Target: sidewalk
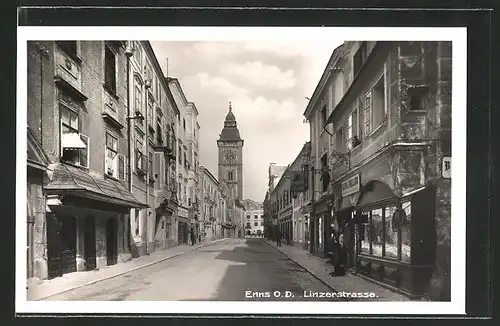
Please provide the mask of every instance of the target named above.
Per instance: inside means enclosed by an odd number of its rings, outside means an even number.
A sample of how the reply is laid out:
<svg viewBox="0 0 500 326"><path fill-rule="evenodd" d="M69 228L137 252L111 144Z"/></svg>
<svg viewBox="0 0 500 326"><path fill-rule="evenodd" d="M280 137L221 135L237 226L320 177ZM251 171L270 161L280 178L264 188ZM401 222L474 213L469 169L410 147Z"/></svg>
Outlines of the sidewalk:
<svg viewBox="0 0 500 326"><path fill-rule="evenodd" d="M142 268L149 266L174 257L193 251L201 247L228 239L224 238L206 242L194 246L188 245L181 245L164 250L154 252L149 255L142 256L123 263L119 263L96 271L73 272L50 280L36 281L28 280L27 301L41 300L57 294L65 292L108 279Z"/></svg>
<svg viewBox="0 0 500 326"><path fill-rule="evenodd" d="M335 277L328 274L333 271L333 266L327 263L327 260L313 255L301 248L293 246L284 245L277 247L275 243L265 240L268 244L305 269L314 276L330 287L336 292L341 292L343 291L353 293L373 292L379 297L377 298L356 299L360 301L411 301L408 297L397 293L357 276L347 273L345 276Z"/></svg>

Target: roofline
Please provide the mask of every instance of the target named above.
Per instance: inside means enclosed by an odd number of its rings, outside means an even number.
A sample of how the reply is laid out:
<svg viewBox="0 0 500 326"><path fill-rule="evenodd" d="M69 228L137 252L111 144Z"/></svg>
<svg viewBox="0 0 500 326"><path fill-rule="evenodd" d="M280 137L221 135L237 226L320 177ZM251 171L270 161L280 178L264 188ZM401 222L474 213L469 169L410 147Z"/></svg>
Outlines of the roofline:
<svg viewBox="0 0 500 326"><path fill-rule="evenodd" d="M282 182L283 179L284 181L284 177L287 172L291 166L290 164L289 164L281 176L278 182L274 188L273 192L277 190L279 186Z"/></svg>
<svg viewBox="0 0 500 326"><path fill-rule="evenodd" d="M200 166L200 170L201 170L207 174L218 186L220 183L214 176L210 171L209 169L204 166Z"/></svg>
<svg viewBox="0 0 500 326"><path fill-rule="evenodd" d="M164 75L160 65L152 47L150 41L139 41L142 43L143 47L149 55L151 61L161 81L162 86L163 86L168 98L171 100L174 109L177 114L179 114L180 113L172 93L164 77Z"/></svg>
<svg viewBox="0 0 500 326"><path fill-rule="evenodd" d="M188 102L188 105L191 105L194 109L197 116L199 115L198 109L197 108L194 102Z"/></svg>
<svg viewBox="0 0 500 326"><path fill-rule="evenodd" d="M318 99L320 95L323 91L332 74L329 68L341 57L340 53L345 44L345 42L334 49L331 56L315 89L313 93L303 114L308 120Z"/></svg>
<svg viewBox="0 0 500 326"><path fill-rule="evenodd" d="M166 77L170 85L170 83L174 83L178 88L179 92L180 93L182 98L186 104L187 104L191 103L187 100L187 98L184 93L182 89L182 87L178 79L179 78L171 77Z"/></svg>

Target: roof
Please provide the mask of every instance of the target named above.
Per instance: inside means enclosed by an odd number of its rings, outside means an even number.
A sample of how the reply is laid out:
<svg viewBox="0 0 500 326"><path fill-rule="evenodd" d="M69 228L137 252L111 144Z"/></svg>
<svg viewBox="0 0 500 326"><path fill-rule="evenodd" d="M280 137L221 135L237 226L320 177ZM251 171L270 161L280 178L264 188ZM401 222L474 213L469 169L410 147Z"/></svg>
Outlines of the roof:
<svg viewBox="0 0 500 326"><path fill-rule="evenodd" d="M33 130L28 125L27 130L27 160L28 166L42 170L46 170L50 162L50 160L48 156L43 149L41 144L36 138Z"/></svg>
<svg viewBox="0 0 500 326"><path fill-rule="evenodd" d="M219 182L211 172L209 169L204 166L200 166L200 170L204 172L218 187L219 183Z"/></svg>
<svg viewBox="0 0 500 326"><path fill-rule="evenodd" d="M342 57L343 53L344 43L335 48L330 58L318 83L304 112L303 115L308 119L317 101L328 81L331 76L332 69L334 68L334 64Z"/></svg>
<svg viewBox="0 0 500 326"><path fill-rule="evenodd" d="M229 104L229 111L226 116L224 123L224 126L222 132L221 132L219 140L224 141L238 141L242 140L238 129L236 119L232 111L231 102Z"/></svg>
<svg viewBox="0 0 500 326"><path fill-rule="evenodd" d="M148 206L138 201L126 188L122 182L112 179L102 179L94 177L80 168L62 163L59 163L54 165L51 181L45 188L47 194L64 193L82 197L90 197L94 199L122 206L133 208L144 208Z"/></svg>

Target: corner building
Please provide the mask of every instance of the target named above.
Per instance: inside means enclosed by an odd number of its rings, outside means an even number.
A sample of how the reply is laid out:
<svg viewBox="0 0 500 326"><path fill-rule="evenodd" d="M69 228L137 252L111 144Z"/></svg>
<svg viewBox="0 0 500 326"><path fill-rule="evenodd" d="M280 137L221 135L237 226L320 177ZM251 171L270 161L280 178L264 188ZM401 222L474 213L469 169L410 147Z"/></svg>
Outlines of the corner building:
<svg viewBox="0 0 500 326"><path fill-rule="evenodd" d="M135 198L127 186L130 175L127 171L128 132L127 123L127 98L126 41L44 41L40 42L28 42L28 164L29 171L36 167L41 172L29 174L28 201L34 209L28 209L28 228L31 256L28 261L28 277L33 276L42 279L50 278L77 271L90 271L131 259L129 219L130 208L145 208L144 204Z"/></svg>

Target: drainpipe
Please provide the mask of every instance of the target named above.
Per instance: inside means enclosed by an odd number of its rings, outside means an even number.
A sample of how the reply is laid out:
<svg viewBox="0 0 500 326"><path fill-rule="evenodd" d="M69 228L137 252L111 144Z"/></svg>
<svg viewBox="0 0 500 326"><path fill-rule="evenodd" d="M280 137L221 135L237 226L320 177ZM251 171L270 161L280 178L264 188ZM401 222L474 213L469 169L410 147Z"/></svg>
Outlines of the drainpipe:
<svg viewBox="0 0 500 326"><path fill-rule="evenodd" d="M146 144L146 156L147 160L146 179L146 204L147 206L146 211L145 226L144 230L145 234L145 238L146 254L148 255L150 254L148 246L149 240L148 238L149 224L150 226L149 219L150 214L149 209L149 178L150 174L149 167L149 137L148 104L148 97L149 99L148 91L151 86L151 82L148 78L145 82L145 102L144 104L146 108L145 120Z"/></svg>
<svg viewBox="0 0 500 326"><path fill-rule="evenodd" d="M134 88L130 84L130 59L133 54L134 50L130 44L128 40L125 53L126 57L126 70L127 96L127 126L128 148L128 177L129 175L128 186L129 192L132 193L132 129L132 118L130 106L130 97L133 92ZM129 219L125 218L125 222L128 226L127 231L129 235L125 238L128 240L127 247L131 252L131 245L131 215L129 209Z"/></svg>
<svg viewBox="0 0 500 326"><path fill-rule="evenodd" d="M311 167L312 182L311 186L312 190L311 199L311 213L309 218L310 238L309 236L310 246L309 244L310 253L313 254L315 250L314 250L316 239L315 240L314 229L314 224L315 224L314 220L315 216L315 168L313 164Z"/></svg>

